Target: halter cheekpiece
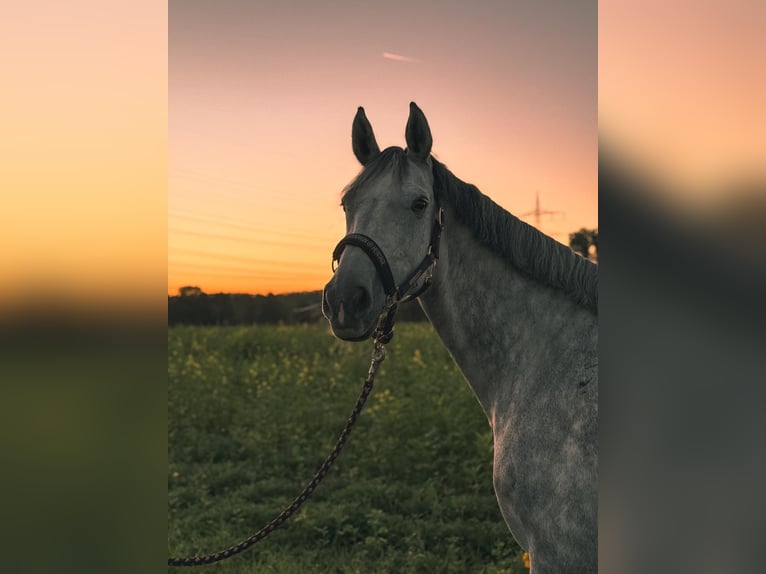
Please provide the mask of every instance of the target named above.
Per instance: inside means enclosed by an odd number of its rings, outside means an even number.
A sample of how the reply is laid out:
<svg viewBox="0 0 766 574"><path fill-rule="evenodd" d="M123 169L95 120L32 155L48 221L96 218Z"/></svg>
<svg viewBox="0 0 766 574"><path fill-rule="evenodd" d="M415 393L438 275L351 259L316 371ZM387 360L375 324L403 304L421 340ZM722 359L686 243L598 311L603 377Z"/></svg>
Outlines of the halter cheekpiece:
<svg viewBox="0 0 766 574"><path fill-rule="evenodd" d="M432 229L431 238L427 252L420 264L409 275L400 285L396 285L390 266L383 252L373 239L365 235L356 233L349 234L340 240L333 252L333 273L336 269L341 255L347 245L358 247L366 254L376 268L381 279L386 297L386 308L381 314L375 333L375 339L384 344L388 343L393 336L393 329L394 317L399 303L414 299L422 295L432 283L433 271L439 256L440 237L444 227L444 209L439 207ZM412 290L425 273L425 278L421 286L413 292Z"/></svg>

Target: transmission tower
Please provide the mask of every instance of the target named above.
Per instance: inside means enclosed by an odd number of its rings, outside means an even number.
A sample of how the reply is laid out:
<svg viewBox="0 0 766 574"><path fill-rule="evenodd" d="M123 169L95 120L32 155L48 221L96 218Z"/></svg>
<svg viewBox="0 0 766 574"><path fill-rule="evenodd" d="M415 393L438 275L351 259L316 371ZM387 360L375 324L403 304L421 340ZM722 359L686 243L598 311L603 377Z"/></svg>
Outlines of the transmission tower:
<svg viewBox="0 0 766 574"><path fill-rule="evenodd" d="M540 208L539 191L540 190L536 190L535 210L530 211L522 214L518 217L526 217L534 214L534 226L539 230L541 229L540 218L543 215L553 215L558 214L563 212L559 211L547 210L543 210Z"/></svg>
<svg viewBox="0 0 766 574"><path fill-rule="evenodd" d="M544 214L546 216L560 214L565 215L563 211L548 210L544 210L540 208L539 190L536 190L535 210L533 210L519 215L520 218L531 216L534 216L534 227L541 231L542 231L540 219ZM565 243L568 241L568 234L560 231L549 231L545 233L555 238L564 238L560 240Z"/></svg>

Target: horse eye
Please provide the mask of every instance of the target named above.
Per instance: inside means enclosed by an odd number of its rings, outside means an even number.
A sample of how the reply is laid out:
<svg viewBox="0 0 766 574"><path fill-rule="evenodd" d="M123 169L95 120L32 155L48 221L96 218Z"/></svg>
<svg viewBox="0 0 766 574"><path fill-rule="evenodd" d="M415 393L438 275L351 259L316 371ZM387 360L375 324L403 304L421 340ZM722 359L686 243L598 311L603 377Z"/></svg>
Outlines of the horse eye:
<svg viewBox="0 0 766 574"><path fill-rule="evenodd" d="M340 204L344 213L346 212L346 207L345 203L341 202L341 204Z"/></svg>
<svg viewBox="0 0 766 574"><path fill-rule="evenodd" d="M420 197L422 198L415 199L412 204L411 209L416 213L422 213L428 205L427 199Z"/></svg>

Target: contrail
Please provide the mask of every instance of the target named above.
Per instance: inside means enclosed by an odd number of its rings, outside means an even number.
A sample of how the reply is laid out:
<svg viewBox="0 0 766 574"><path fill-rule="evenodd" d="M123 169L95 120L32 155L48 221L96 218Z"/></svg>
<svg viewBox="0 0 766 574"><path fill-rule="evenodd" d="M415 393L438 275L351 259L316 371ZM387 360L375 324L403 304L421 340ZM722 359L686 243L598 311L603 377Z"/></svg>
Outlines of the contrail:
<svg viewBox="0 0 766 574"><path fill-rule="evenodd" d="M409 57L393 53L383 52L382 56L384 58L396 61L415 63L420 61L414 58Z"/></svg>

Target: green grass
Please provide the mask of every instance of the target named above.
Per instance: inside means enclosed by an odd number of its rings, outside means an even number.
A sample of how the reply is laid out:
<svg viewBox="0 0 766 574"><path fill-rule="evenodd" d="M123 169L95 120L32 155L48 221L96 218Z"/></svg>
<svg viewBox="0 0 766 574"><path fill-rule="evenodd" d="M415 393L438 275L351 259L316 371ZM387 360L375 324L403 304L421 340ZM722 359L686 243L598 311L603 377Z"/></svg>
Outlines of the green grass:
<svg viewBox="0 0 766 574"><path fill-rule="evenodd" d="M492 488L492 434L477 401L429 324L400 324L378 374L375 388L341 456L311 499L285 525L241 555L206 570L237 573L453 573L525 573L519 548L513 541L501 517ZM244 539L271 519L298 494L331 449L357 397L369 365L371 343L344 343L333 338L325 326L174 327L169 330L168 454L169 552L174 556L209 553Z"/></svg>

